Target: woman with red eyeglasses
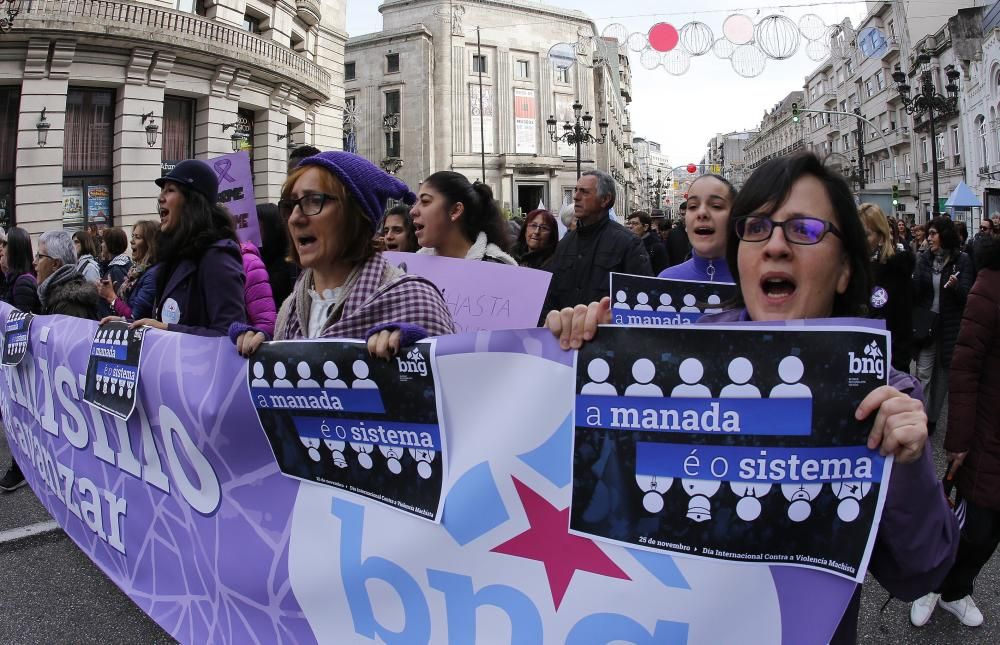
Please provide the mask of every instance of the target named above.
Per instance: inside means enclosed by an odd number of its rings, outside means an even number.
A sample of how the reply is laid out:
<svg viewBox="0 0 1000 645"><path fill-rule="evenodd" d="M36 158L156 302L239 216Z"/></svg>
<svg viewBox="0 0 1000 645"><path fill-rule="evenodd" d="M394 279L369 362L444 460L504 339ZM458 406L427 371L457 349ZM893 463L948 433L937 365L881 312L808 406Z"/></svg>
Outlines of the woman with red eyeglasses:
<svg viewBox="0 0 1000 645"><path fill-rule="evenodd" d="M520 266L529 268L542 269L549 263L555 251L558 241L558 231L555 219L551 212L545 209L537 209L528 213L518 235L512 254Z"/></svg>

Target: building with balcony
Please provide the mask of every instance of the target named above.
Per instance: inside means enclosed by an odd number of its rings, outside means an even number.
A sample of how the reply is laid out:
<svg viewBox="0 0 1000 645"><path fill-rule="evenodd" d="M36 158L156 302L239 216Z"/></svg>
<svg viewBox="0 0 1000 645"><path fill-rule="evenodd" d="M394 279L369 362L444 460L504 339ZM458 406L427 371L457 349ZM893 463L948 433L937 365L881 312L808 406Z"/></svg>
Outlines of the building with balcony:
<svg viewBox="0 0 1000 645"><path fill-rule="evenodd" d="M0 103L3 107L0 164L0 226L20 225L34 234L57 227L78 228L88 224L125 226L156 215L155 199L159 190L152 181L179 159L212 157L241 148L251 155L257 201L276 201L285 176L288 144L310 143L323 148L340 147L345 0L35 0L23 3L12 30L0 40Z"/></svg>
<svg viewBox="0 0 1000 645"><path fill-rule="evenodd" d="M598 122L608 122L607 141L601 145L586 144L581 147L582 169L599 168L614 175L620 196L636 189L635 164L627 108L631 98L631 75L624 49L617 41L601 38L591 18L578 11L551 7L532 0L469 0L460 4L434 0L386 0L379 7L384 24L381 32L352 37L346 45L344 145L391 170L412 187L437 170L455 170L472 180L485 179L504 208L526 212L543 203L553 209L571 198L576 182L576 146L552 142L545 123L550 114L557 118L559 135L567 121L572 119L576 99L592 117L593 135L599 137Z"/></svg>
<svg viewBox="0 0 1000 645"><path fill-rule="evenodd" d="M808 114L808 118L803 118L808 113L800 112L800 122L793 121L792 104L796 104L800 110L804 109L806 92L802 91L793 91L765 112L756 132L749 136L745 146L745 165L747 170L751 172L769 159L790 154L803 149L805 143L803 138L804 124L816 115Z"/></svg>
<svg viewBox="0 0 1000 645"><path fill-rule="evenodd" d="M983 203L982 215L990 216L995 213L1000 213L1000 2L996 2L983 11L977 26L974 19L971 25L966 23L960 31L964 34L978 34L980 43L978 48L964 39L959 39L958 49L968 51L958 56L966 63L960 68L963 74L959 82L962 89L960 96L961 129L965 132L966 172L966 182Z"/></svg>

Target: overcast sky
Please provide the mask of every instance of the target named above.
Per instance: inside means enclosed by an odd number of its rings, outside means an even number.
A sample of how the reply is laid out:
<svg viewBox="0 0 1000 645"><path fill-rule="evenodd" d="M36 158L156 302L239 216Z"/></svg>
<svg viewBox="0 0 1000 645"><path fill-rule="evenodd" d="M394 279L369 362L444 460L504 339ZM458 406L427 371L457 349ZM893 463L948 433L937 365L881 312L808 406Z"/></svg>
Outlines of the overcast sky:
<svg viewBox="0 0 1000 645"><path fill-rule="evenodd" d="M641 66L639 53L629 54L633 79L631 112L634 135L658 141L674 166L701 160L709 139L717 133L756 128L765 112L792 91L802 89L804 78L819 66L805 54L804 40L795 55L785 60L768 60L764 72L755 78L745 78L736 73L728 60L721 60L711 53L692 59L689 70L681 76L670 75L661 67L651 71ZM717 39L722 36L723 21L732 13L742 13L757 21L771 14L782 13L797 23L804 14L816 14L828 24L835 24L848 16L856 27L865 13L865 3L833 0L787 0L781 8L739 0L692 0L672 2L665 0L547 0L544 4L584 11L595 21L599 31L614 23L625 25L629 32L647 33L654 24L666 22L679 29L689 22L697 20L709 26ZM347 29L351 36L374 32L382 29L377 0L348 0ZM681 13L667 6L674 5L698 5L697 13ZM465 30L475 26L466 16Z"/></svg>

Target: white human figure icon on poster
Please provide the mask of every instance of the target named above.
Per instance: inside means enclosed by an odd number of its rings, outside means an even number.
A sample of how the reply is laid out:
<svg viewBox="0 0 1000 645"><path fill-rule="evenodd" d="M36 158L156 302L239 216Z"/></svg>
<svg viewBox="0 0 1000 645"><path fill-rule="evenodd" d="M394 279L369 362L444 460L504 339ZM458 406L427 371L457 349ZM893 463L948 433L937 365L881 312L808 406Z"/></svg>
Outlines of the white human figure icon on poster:
<svg viewBox="0 0 1000 645"><path fill-rule="evenodd" d="M672 484L674 478L661 476L641 474L637 473L635 476L636 482L640 489L644 491L643 502L643 506L649 513L654 514L659 513L664 508L664 499L663 495L668 491Z"/></svg>
<svg viewBox="0 0 1000 645"><path fill-rule="evenodd" d="M618 393L615 387L611 384L606 382L610 374L610 367L606 360L602 358L595 358L590 360L587 367L588 378L591 380L582 386L581 390L581 394L588 395L607 395L616 396Z"/></svg>
<svg viewBox="0 0 1000 645"><path fill-rule="evenodd" d="M838 517L845 522L851 522L857 519L860 514L860 501L871 491L872 485L870 482L855 481L844 481L831 484L831 489L840 501L837 508Z"/></svg>
<svg viewBox="0 0 1000 645"><path fill-rule="evenodd" d="M265 374L265 368L262 362L256 360L253 364L252 369L254 378L251 382L251 387L255 387L266 388L270 387L268 382L263 378Z"/></svg>
<svg viewBox="0 0 1000 645"><path fill-rule="evenodd" d="M749 383L753 375L753 365L746 357L736 357L730 361L728 368L728 374L732 383L723 387L720 393L720 398L761 398L761 392L757 387Z"/></svg>
<svg viewBox="0 0 1000 645"><path fill-rule="evenodd" d="M419 476L424 479L429 479L433 471L431 463L434 459L436 455L436 451L423 449L417 449L411 448L409 451L412 457L416 460L417 464L416 468Z"/></svg>
<svg viewBox="0 0 1000 645"><path fill-rule="evenodd" d="M123 330L118 330L117 344L123 346L127 346L127 331Z"/></svg>
<svg viewBox="0 0 1000 645"><path fill-rule="evenodd" d="M745 521L753 521L759 517L762 509L760 499L766 495L771 489L771 484L736 482L730 482L730 487L733 493L740 498L736 505L737 515Z"/></svg>
<svg viewBox="0 0 1000 645"><path fill-rule="evenodd" d="M357 360L352 363L352 368L355 378L351 386L352 389L373 389L378 390L378 386L373 380L369 379L370 369L366 362L362 360Z"/></svg>
<svg viewBox="0 0 1000 645"><path fill-rule="evenodd" d="M696 306L697 298L692 294L684 294L683 300L684 306L679 310L683 313L701 313L700 309Z"/></svg>
<svg viewBox="0 0 1000 645"><path fill-rule="evenodd" d="M311 371L308 363L304 361L300 361L297 366L297 371L300 380L296 383L298 388L319 388L319 383L315 380L311 378Z"/></svg>
<svg viewBox="0 0 1000 645"><path fill-rule="evenodd" d="M678 371L681 379L683 383L674 387L670 396L674 398L711 398L711 392L708 387L699 383L704 374L704 370L703 366L699 360L692 358L688 358L681 362Z"/></svg>
<svg viewBox="0 0 1000 645"><path fill-rule="evenodd" d="M347 444L344 440L324 439L323 442L327 449L331 451L331 456L335 466L339 468L346 468L348 465L344 453ZM330 429L325 420L321 426L321 432L325 427L326 431L324 434L330 433Z"/></svg>
<svg viewBox="0 0 1000 645"><path fill-rule="evenodd" d="M96 383L95 390L105 393L107 392L107 380L105 376L98 374Z"/></svg>
<svg viewBox="0 0 1000 645"><path fill-rule="evenodd" d="M804 366L801 360L795 356L786 356L779 364L778 373L782 383L775 386L770 392L769 398L812 398L812 391L806 384L799 383L804 373Z"/></svg>
<svg viewBox="0 0 1000 645"><path fill-rule="evenodd" d="M716 294L712 294L707 297L707 306L703 313L709 314L712 313L719 313L722 311L721 304L721 298Z"/></svg>
<svg viewBox="0 0 1000 645"><path fill-rule="evenodd" d="M336 365L333 361L326 361L323 365L323 370L326 377L323 387L326 388L336 388L347 389L347 384L343 380L339 379L339 371Z"/></svg>
<svg viewBox="0 0 1000 645"><path fill-rule="evenodd" d="M657 306L656 311L672 313L676 313L676 308L672 304L672 299L671 295L667 293L660 294L659 300L660 304Z"/></svg>
<svg viewBox="0 0 1000 645"><path fill-rule="evenodd" d="M320 445L320 439L318 438L300 437L301 442L308 450L309 457L315 462L320 462L320 454L318 449Z"/></svg>
<svg viewBox="0 0 1000 645"><path fill-rule="evenodd" d="M721 487L721 482L716 480L685 479L682 482L682 487L690 497L686 516L691 520L699 523L711 520L712 516L711 512L710 499Z"/></svg>
<svg viewBox="0 0 1000 645"><path fill-rule="evenodd" d="M612 308L626 309L630 309L631 308L627 301L627 293L623 290L618 290L615 295L615 301Z"/></svg>
<svg viewBox="0 0 1000 645"><path fill-rule="evenodd" d="M625 391L625 396L663 397L662 389L651 382L655 376L655 366L652 361L646 358L642 358L635 361L632 367L632 374L633 378L636 382L628 386Z"/></svg>
<svg viewBox="0 0 1000 645"><path fill-rule="evenodd" d="M386 459L386 464L388 469L392 474L397 475L401 473L402 469L400 460L405 449L393 446L381 446L380 444L379 449L380 451Z"/></svg>
<svg viewBox="0 0 1000 645"><path fill-rule="evenodd" d="M358 454L358 462L364 469L371 469L373 465L371 454L374 450L374 446L370 444L360 443L350 443L350 445Z"/></svg>
<svg viewBox="0 0 1000 645"><path fill-rule="evenodd" d="M653 307L648 304L649 300L649 296L644 292L639 292L636 296L637 303L633 310L640 311L652 311Z"/></svg>
<svg viewBox="0 0 1000 645"><path fill-rule="evenodd" d="M133 390L135 385L134 381L130 379L130 380L127 381L127 389L126 398L132 398Z"/></svg>
<svg viewBox="0 0 1000 645"><path fill-rule="evenodd" d="M822 489L822 484L781 484L781 492L790 503L787 512L789 519L795 522L801 522L806 520L811 514L811 502L818 496Z"/></svg>
<svg viewBox="0 0 1000 645"><path fill-rule="evenodd" d="M285 364L279 361L274 364L273 369L275 380L273 386L275 388L292 388L294 387L291 381L286 378L287 374Z"/></svg>

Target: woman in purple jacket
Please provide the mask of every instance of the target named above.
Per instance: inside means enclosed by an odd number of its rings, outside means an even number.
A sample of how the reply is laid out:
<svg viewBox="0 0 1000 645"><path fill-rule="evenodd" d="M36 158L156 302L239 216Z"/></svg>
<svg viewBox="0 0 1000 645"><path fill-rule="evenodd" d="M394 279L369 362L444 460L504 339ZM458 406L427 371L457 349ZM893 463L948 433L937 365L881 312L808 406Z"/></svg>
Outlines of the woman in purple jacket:
<svg viewBox="0 0 1000 645"><path fill-rule="evenodd" d="M258 248L251 242L245 241L240 244L243 264L246 280L244 293L248 319L250 325L265 332L269 335L273 335L276 316L276 308L268 273Z"/></svg>
<svg viewBox="0 0 1000 645"><path fill-rule="evenodd" d="M733 234L729 236L726 255L738 286L737 308L703 318L701 322L769 321L860 316L868 300L867 239L849 188L840 176L829 171L815 156L807 154L773 159L760 166L744 185L732 208ZM954 561L958 538L958 525L944 499L933 468L919 382L909 375L890 369L888 385L874 389L854 412L859 420L876 415L867 446L895 459L869 570L891 595L910 602L938 587ZM610 323L610 298L598 302L549 313L546 324L565 348L577 348L595 335L598 323ZM860 594L859 584L830 643L855 643Z"/></svg>
<svg viewBox="0 0 1000 645"><path fill-rule="evenodd" d="M738 193L729 181L718 175L710 174L700 176L690 185L684 219L684 226L692 248L691 257L686 261L663 270L657 277L687 280L724 282L733 282L725 257L726 241L730 218L730 211Z"/></svg>
<svg viewBox="0 0 1000 645"><path fill-rule="evenodd" d="M218 180L216 173L207 163L196 160L181 161L168 175L155 180L161 191L158 201L160 219L159 254L153 317L134 321L132 327L147 325L166 330L208 336L225 336L232 323L246 323L243 264L232 217L225 209L217 204Z"/></svg>

